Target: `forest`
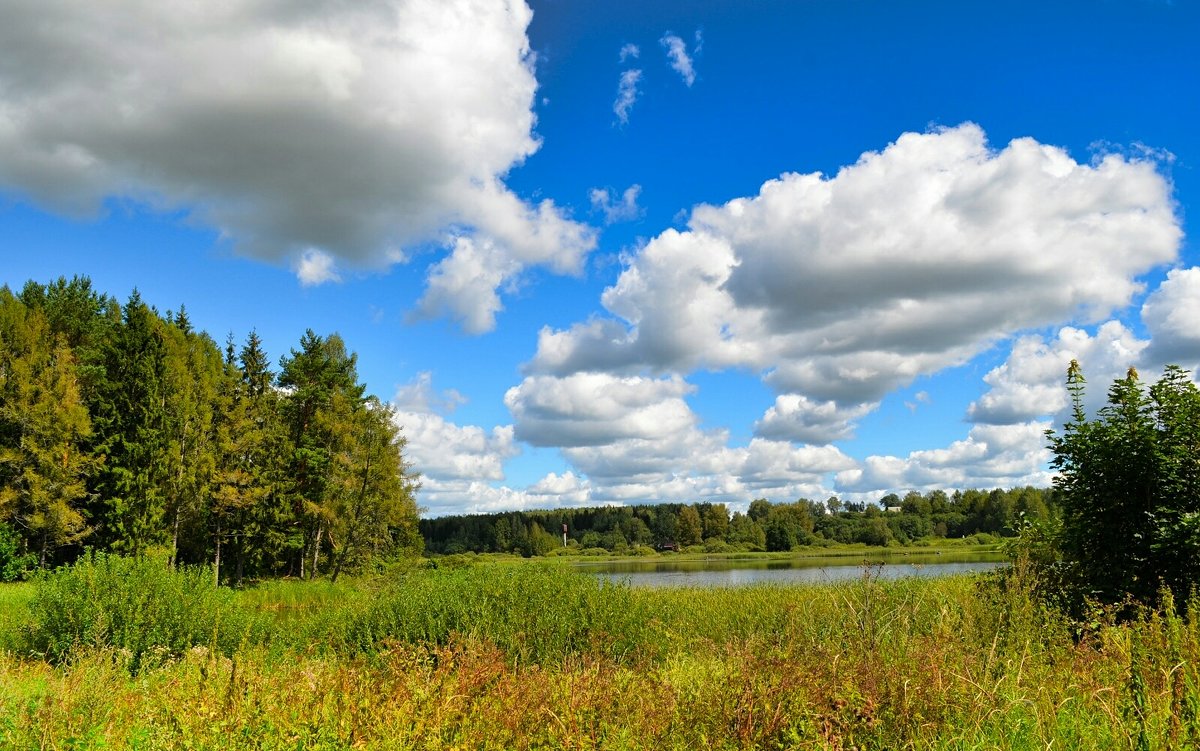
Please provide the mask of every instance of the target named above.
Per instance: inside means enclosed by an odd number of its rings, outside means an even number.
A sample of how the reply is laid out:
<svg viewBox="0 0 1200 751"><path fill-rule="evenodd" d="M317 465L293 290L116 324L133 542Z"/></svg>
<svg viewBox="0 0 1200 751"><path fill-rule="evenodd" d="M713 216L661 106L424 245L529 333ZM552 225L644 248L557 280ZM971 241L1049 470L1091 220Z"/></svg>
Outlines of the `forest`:
<svg viewBox="0 0 1200 751"><path fill-rule="evenodd" d="M135 556L159 552L172 564L210 564L216 580L235 583L246 577L337 575L370 560L419 551L417 477L404 459L404 443L387 404L367 392L357 376L355 356L336 333L323 336L309 330L275 368L254 330L238 345L231 334L222 348L205 332L194 330L184 307L162 313L144 303L135 289L124 304L94 289L86 277L41 284L31 280L17 293L0 287L0 580L18 579L28 571L74 560L85 549Z"/></svg>
<svg viewBox="0 0 1200 751"><path fill-rule="evenodd" d="M556 551L645 554L655 550L699 547L706 552L788 551L805 546L838 544L905 545L932 538L976 538L981 542L1015 534L1022 524L1053 518L1057 509L1054 490L1027 488L920 493L912 490L903 497L891 492L875 503L843 502L834 495L822 503L806 500L773 503L765 498L751 501L746 513L732 512L722 503L669 503L613 507L577 508L444 517L420 520L420 530L429 553L515 553L527 556L552 554Z"/></svg>

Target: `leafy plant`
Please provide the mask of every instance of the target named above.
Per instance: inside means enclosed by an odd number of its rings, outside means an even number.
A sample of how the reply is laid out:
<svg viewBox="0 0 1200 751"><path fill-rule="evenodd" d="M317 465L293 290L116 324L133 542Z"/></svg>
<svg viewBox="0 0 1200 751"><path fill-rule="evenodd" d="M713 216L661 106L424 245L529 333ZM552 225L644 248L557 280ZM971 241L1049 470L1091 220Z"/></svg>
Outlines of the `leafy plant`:
<svg viewBox="0 0 1200 751"><path fill-rule="evenodd" d="M126 558L98 553L83 557L76 564L39 577L29 606L30 620L25 632L25 651L41 654L53 662L62 662L78 647L113 647L125 652L130 669L136 672L145 663L177 656L192 646L206 646L230 655L239 644L253 637L260 626L245 608L237 607L233 591L215 586L210 571L199 568L169 569L162 560Z"/></svg>

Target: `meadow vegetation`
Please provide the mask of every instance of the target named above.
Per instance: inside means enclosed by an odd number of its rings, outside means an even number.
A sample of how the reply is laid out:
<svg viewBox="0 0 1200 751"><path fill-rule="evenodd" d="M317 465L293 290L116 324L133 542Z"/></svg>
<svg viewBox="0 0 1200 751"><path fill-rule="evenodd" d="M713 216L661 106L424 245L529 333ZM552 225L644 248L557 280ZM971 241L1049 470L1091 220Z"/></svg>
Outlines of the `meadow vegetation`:
<svg viewBox="0 0 1200 751"><path fill-rule="evenodd" d="M160 563L97 556L28 584L0 588L6 618L0 619L0 748L144 749L755 748L869 749L1182 748L1200 744L1200 621L1168 596L1161 607L1119 620L1100 608L1084 624L1069 620L1030 597L1030 569L1020 561L1004 575L884 581L868 566L859 582L819 586L652 590L609 584L560 566L529 563L412 570L333 584L282 580L239 592L214 587L203 571L172 571Z"/></svg>

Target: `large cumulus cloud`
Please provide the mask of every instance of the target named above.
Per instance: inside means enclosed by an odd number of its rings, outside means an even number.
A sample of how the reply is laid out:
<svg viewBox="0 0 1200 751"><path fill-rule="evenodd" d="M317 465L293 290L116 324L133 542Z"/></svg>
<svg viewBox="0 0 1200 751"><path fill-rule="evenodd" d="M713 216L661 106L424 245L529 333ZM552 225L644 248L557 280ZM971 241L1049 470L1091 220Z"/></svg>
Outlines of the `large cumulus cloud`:
<svg viewBox="0 0 1200 751"><path fill-rule="evenodd" d="M406 258L406 250L429 242L450 246L455 266L481 265L492 274L493 288L533 263L559 272L576 272L595 241L593 231L571 220L549 200L533 206L515 196L501 181L507 171L537 150L532 106L536 85L526 31L532 13L523 2L496 0L369 0L354 3L239 0L217 3L165 3L142 0L84 4L59 0L2 0L0 17L0 187L56 210L77 214L95 213L107 199L126 199L187 213L218 230L244 252L275 260L291 259L307 283L337 278L333 262L375 268ZM485 294L480 311L445 299L456 291L443 268L422 312L450 312L474 332L489 329L499 305ZM468 247L453 241L463 235L482 238ZM481 259L481 249L498 258Z"/></svg>
<svg viewBox="0 0 1200 751"><path fill-rule="evenodd" d="M834 176L789 173L764 184L756 196L693 209L687 231L667 230L645 245L601 299L609 314L560 330L543 329L530 371L560 377L580 371L681 373L700 367L757 369L783 397L757 424L763 437L821 442L843 437L864 408L915 377L965 362L997 341L1022 330L1070 321L1091 323L1128 304L1142 288L1138 276L1175 258L1182 236L1169 185L1153 162L1109 154L1084 165L1061 150L1026 137L992 150L979 126L965 125L926 133L907 133L880 152L869 152Z"/></svg>

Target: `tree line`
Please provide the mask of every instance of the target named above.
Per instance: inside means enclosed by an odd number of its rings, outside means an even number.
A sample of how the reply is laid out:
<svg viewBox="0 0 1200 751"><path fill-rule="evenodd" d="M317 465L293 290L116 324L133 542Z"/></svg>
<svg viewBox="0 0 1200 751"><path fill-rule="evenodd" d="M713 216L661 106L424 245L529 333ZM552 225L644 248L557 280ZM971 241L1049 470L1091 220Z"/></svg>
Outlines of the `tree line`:
<svg viewBox="0 0 1200 751"><path fill-rule="evenodd" d="M1057 512L1056 494L1052 490L1028 487L1015 489L909 492L903 497L890 492L875 503L843 502L834 496L821 503L805 499L778 504L762 498L751 502L746 513L729 511L725 503L666 504L528 511L422 519L419 526L428 551L435 553L490 552L518 553L526 556L545 555L565 546L562 535L566 528L566 547L574 550L601 549L613 552L629 552L649 548L704 546L707 551L786 551L809 545L862 543L872 545L907 544L928 538L962 538L980 534L1013 536L1023 520L1051 519Z"/></svg>
<svg viewBox="0 0 1200 751"><path fill-rule="evenodd" d="M420 549L416 503L417 477L404 459L404 443L389 408L358 382L355 356L336 333L321 337L309 329L275 368L254 331L238 346L231 333L222 348L205 332L194 330L184 307L161 314L134 291L124 304L94 290L86 277L43 284L30 281L17 293L0 287L0 579L15 578L27 570L70 561L87 548L137 556L160 550L172 563L209 563L220 580L279 575L336 577L370 559Z"/></svg>

